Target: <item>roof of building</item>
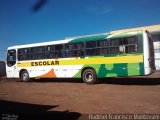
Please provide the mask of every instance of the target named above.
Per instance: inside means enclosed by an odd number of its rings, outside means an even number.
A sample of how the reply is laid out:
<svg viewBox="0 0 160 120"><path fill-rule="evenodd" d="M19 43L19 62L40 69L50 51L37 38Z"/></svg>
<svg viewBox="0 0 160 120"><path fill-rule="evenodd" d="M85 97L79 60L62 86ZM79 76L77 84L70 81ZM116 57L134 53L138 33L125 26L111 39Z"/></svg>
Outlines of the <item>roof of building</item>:
<svg viewBox="0 0 160 120"><path fill-rule="evenodd" d="M142 30L147 30L151 32L158 31L160 31L160 24L158 24L156 25L148 26L138 27L126 29L119 30L115 30L111 31L112 34L115 33L127 32L131 31Z"/></svg>

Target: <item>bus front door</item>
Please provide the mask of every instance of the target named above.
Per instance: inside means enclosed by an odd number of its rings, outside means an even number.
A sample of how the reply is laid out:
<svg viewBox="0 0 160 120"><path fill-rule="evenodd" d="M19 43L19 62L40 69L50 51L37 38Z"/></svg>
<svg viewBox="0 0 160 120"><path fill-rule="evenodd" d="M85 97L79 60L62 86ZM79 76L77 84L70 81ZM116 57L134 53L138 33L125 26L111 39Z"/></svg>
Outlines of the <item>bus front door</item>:
<svg viewBox="0 0 160 120"><path fill-rule="evenodd" d="M16 77L16 50L8 50L6 64L6 73L8 78L12 78Z"/></svg>

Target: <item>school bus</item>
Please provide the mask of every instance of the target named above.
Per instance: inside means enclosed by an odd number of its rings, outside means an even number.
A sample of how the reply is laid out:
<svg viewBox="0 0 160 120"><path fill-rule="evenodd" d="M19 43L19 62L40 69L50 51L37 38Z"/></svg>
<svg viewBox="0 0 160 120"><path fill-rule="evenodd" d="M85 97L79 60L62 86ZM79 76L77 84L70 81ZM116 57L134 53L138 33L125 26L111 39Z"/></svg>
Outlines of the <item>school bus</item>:
<svg viewBox="0 0 160 120"><path fill-rule="evenodd" d="M46 42L14 46L9 47L7 50L6 69L6 73L8 78L21 78L24 82L28 81L32 78L82 78L84 82L89 84L93 84L98 82L99 78L116 77L138 76L151 74L155 69L154 51L153 44L150 34L147 30L143 31L134 31L122 33L112 34L106 33L98 35L93 35L82 37L69 38L64 40Z"/></svg>

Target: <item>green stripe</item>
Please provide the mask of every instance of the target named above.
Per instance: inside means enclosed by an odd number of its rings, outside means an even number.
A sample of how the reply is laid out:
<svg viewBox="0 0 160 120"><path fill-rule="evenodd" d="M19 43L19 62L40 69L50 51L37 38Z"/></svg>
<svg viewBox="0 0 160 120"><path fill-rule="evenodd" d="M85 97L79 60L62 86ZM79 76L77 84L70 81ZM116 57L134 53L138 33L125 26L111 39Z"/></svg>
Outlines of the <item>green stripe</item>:
<svg viewBox="0 0 160 120"><path fill-rule="evenodd" d="M127 37L139 34L142 34L144 32L142 31L135 31L131 32L127 32L123 33L113 34L112 35L110 38L116 38Z"/></svg>
<svg viewBox="0 0 160 120"><path fill-rule="evenodd" d="M96 40L100 40L104 39L108 36L110 35L108 34L104 35L101 35L95 36L83 37L74 39L69 42L69 43L78 42L87 41Z"/></svg>
<svg viewBox="0 0 160 120"><path fill-rule="evenodd" d="M127 56L132 56L143 55L143 53L133 53L135 54L131 53L133 54L127 53L125 54L121 53L123 54L117 53L119 54L111 54L99 55L93 56L89 56L89 58L97 58L110 57L114 57ZM84 58L83 56L82 58Z"/></svg>

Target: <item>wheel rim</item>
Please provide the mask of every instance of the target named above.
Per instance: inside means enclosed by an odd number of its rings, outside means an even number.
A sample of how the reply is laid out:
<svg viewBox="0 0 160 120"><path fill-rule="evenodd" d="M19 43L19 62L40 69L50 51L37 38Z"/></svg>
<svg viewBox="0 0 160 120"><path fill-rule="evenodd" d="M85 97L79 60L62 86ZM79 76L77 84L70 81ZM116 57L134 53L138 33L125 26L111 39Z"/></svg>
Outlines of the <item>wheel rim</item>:
<svg viewBox="0 0 160 120"><path fill-rule="evenodd" d="M22 77L25 82L28 78L28 74L26 73L24 73Z"/></svg>
<svg viewBox="0 0 160 120"><path fill-rule="evenodd" d="M93 73L91 72L87 72L85 75L85 77L86 81L90 82L91 81L94 79Z"/></svg>

